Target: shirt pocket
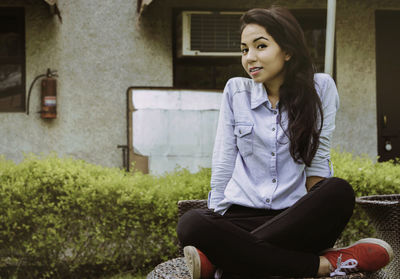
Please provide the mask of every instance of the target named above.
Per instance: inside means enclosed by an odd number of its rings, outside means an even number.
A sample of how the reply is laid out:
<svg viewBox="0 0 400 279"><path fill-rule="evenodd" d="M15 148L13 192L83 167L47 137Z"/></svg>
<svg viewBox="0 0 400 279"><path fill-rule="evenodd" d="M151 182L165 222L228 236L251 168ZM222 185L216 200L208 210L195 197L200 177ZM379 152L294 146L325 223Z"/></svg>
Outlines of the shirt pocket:
<svg viewBox="0 0 400 279"><path fill-rule="evenodd" d="M253 152L253 124L251 123L237 123L236 125L235 123L234 133L236 137L237 141L237 146L242 157L250 156Z"/></svg>

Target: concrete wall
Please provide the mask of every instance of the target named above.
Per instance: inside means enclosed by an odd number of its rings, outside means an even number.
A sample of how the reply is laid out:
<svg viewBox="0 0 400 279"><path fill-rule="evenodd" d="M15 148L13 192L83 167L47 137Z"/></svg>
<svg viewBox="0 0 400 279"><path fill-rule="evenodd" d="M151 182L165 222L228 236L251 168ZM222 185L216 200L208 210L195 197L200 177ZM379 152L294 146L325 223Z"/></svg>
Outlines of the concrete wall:
<svg viewBox="0 0 400 279"><path fill-rule="evenodd" d="M1 1L0 6L26 6L25 15L26 22L25 27L26 31L26 66L27 94L29 84L34 77L45 72L47 67L58 69L60 65L59 60L58 25L54 23L54 18L49 15L48 7L45 3L33 4L33 1ZM48 134L60 136L57 127L59 126L60 119L50 122L40 121L37 112L39 109L38 83L32 92L31 105L31 115L27 116L25 113L0 113L0 129L1 133L0 142L0 153L11 159L18 160L22 157L22 152L38 152L47 151L50 146L55 146L55 141L51 141L48 137Z"/></svg>
<svg viewBox="0 0 400 279"><path fill-rule="evenodd" d="M126 144L126 90L131 85L172 85L172 73L170 69L169 53L163 53L166 43L163 32L147 33L140 32L136 23L136 1L59 0L58 2L64 23L59 22L57 18L49 15L48 6L44 1L16 1L1 1L0 6L24 6L26 13L26 54L27 90L34 77L45 72L48 67L58 70L58 118L50 121L43 121L36 112L40 110L39 100L40 82L35 85L31 98L30 115L19 113L0 113L0 153L18 162L22 159L24 152L45 153L55 151L61 155L65 154L106 166L122 166L122 151L116 148L118 144ZM160 21L154 20L151 25L159 25L153 29L161 29Z"/></svg>
<svg viewBox="0 0 400 279"><path fill-rule="evenodd" d="M0 153L18 162L23 158L23 152L46 153L53 151L107 166L122 166L122 153L116 145L126 144L126 117L125 113L126 91L129 86L171 86L173 82L172 41L172 8L235 9L244 10L254 7L266 7L273 3L295 9L312 8L326 9L326 1L316 0L278 1L250 0L245 2L237 0L206 0L198 1L176 0L157 0L149 6L144 15L138 20L135 0L108 1L104 0L57 0L63 19L63 24L57 18L49 15L48 8L44 1L28 0L2 0L0 6L24 6L26 13L26 72L27 90L34 77L45 72L47 68L57 69L59 74L58 93L58 119L44 122L35 111L39 111L39 82L34 88L31 99L31 115L20 113L0 113ZM341 108L337 121L337 127L334 137L334 145L338 145L357 154L366 153L375 158L377 151L375 61L374 9L400 9L400 3L396 0L338 0L336 57L337 61L337 80L341 101Z"/></svg>
<svg viewBox="0 0 400 279"><path fill-rule="evenodd" d="M337 4L336 49L337 65L337 83L341 101L341 105L340 112L337 117L337 125L334 136L334 144L341 147L346 150L359 154L364 153L375 159L377 155L377 117L376 94L375 23L375 10L380 9L400 10L400 1L394 0L351 0L338 0Z"/></svg>

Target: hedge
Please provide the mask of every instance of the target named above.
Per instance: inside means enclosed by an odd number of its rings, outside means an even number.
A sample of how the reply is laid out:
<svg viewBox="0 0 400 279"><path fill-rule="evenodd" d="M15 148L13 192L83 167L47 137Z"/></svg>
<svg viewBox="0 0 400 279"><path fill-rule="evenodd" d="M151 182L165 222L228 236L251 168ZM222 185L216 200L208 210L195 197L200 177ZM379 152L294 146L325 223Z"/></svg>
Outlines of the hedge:
<svg viewBox="0 0 400 279"><path fill-rule="evenodd" d="M334 170L334 176L342 178L348 181L352 186L357 197L371 195L391 194L400 193L400 167L398 159L385 162L375 163L367 156L355 157L350 153L337 150L332 150L331 154ZM374 236L374 230L368 218L363 210L357 204L352 217L341 237L343 244L347 244L362 237L369 237Z"/></svg>
<svg viewBox="0 0 400 279"><path fill-rule="evenodd" d="M41 158L31 155L18 165L1 157L0 165L0 276L9 277L14 274L22 278L32 277L65 278L92 277L117 271L130 270L134 272L145 269L177 254L177 243L175 235L176 213L176 200L187 198L204 197L207 193L209 170L204 170L194 175L185 170L159 177L138 173L130 174L118 169L105 168L69 158L60 159L53 155Z"/></svg>
<svg viewBox="0 0 400 279"><path fill-rule="evenodd" d="M176 235L177 209L177 201L183 199L205 199L209 190L210 169L203 169L194 174L183 168L159 177L138 173L127 173L119 169L102 167L69 158L62 158L52 155L40 158L31 154L19 165L0 157L0 277L18 276L22 278L56 278L97 277L101 275L129 270L133 272L145 272L158 263L177 256L178 252ZM400 166L391 162L374 164L368 157L355 158L349 153L333 151L332 156L336 176L344 178L352 184L358 196L375 194L400 193ZM371 236L373 232L366 217L361 210L357 208L342 237L345 243L360 237Z"/></svg>

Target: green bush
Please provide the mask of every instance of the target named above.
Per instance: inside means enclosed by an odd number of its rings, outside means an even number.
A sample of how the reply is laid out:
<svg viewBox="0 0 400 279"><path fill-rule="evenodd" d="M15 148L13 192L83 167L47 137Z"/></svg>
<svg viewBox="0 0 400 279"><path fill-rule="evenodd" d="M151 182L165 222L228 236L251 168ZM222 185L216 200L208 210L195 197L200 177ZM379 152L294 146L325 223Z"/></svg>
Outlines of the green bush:
<svg viewBox="0 0 400 279"><path fill-rule="evenodd" d="M400 165L393 161L374 163L368 156L355 157L350 153L337 151L332 149L331 156L334 168L334 175L348 181L352 186L357 197L363 196L400 193ZM359 238L374 236L374 230L368 218L363 210L357 204L352 217L341 237L344 244L347 244Z"/></svg>
<svg viewBox="0 0 400 279"><path fill-rule="evenodd" d="M118 169L111 169L89 164L78 160L57 158L53 155L40 159L31 155L18 165L0 158L0 277L8 277L16 275L21 278L53 277L73 278L82 277L95 277L100 274L126 270L138 271L147 269L166 259L177 255L177 243L175 231L177 215L176 201L187 198L205 198L208 190L209 170L204 170L194 175L184 170L158 177L138 173L130 174Z"/></svg>
<svg viewBox="0 0 400 279"><path fill-rule="evenodd" d="M129 270L146 272L157 264L178 255L178 248L176 236L177 212L177 201L184 199L205 199L209 190L210 169L203 169L194 175L183 169L159 177L137 173L127 173L121 170L102 167L67 158L60 159L53 155L42 158L29 156L21 163L17 165L0 157L0 277L17 276L23 278L31 277L64 278L91 277ZM400 165L396 165L391 162L375 164L367 157L355 158L349 153L333 151L332 156L336 176L346 179L352 184L357 196L380 194L400 193ZM371 236L373 232L366 215L357 207L353 216L342 237L346 243L360 237Z"/></svg>

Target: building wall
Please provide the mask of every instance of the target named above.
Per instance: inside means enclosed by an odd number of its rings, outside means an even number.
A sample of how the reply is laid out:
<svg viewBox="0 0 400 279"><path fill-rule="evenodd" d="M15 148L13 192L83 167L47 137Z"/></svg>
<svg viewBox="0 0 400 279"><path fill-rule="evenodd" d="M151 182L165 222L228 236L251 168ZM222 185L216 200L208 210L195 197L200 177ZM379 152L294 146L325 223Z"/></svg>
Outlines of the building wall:
<svg viewBox="0 0 400 279"><path fill-rule="evenodd" d="M55 132L54 127L58 126L59 119L52 122L47 122L39 121L37 110L39 112L37 88L39 88L39 82L32 93L30 112L29 116L24 113L0 113L0 129L1 133L0 142L0 153L11 159L20 159L23 152L35 151L40 152L45 150L51 144L46 136L49 130ZM47 67L55 68L59 67L58 51L53 51L58 48L57 31L57 25L53 24L53 18L49 16L47 6L43 3L39 3L43 5L32 5L31 8L25 10L25 14L26 22L25 26L26 40L27 44L25 49L26 53L26 81L30 83L34 77L45 72ZM0 6L18 6L22 7L26 6L30 6L33 1L1 1ZM26 91L28 94L28 89L29 85L27 84ZM33 146L39 147L33 150Z"/></svg>
<svg viewBox="0 0 400 279"><path fill-rule="evenodd" d="M26 54L27 90L34 77L45 72L47 68L58 69L58 116L56 120L43 121L36 112L40 110L39 98L40 92L40 81L36 84L32 92L29 116L23 113L0 113L0 153L18 162L23 158L23 153L47 153L54 151L61 155L68 155L106 166L122 166L122 152L116 145L126 144L126 89L132 85L140 86L144 85L163 86L172 84L172 72L168 70L170 65L168 54L163 52L167 43L162 32L148 34L138 30L136 22L136 1L59 0L58 4L63 20L61 24L56 17L49 16L49 6L43 1L20 1L1 1L0 6L24 6L26 15ZM161 29L161 24L156 21L148 25L159 24L155 29Z"/></svg>
<svg viewBox="0 0 400 279"><path fill-rule="evenodd" d="M215 8L219 9L234 8L244 10L254 7L266 7L273 3L295 9L310 8L326 9L326 2L318 0L277 1L251 0L245 2L237 0L206 0L198 1L176 0L159 0L149 6L142 17L138 18L135 0L108 1L104 0L57 0L63 19L63 24L57 18L49 15L48 6L43 1L27 0L2 0L0 6L24 6L26 13L26 90L34 77L45 72L47 68L58 69L58 118L50 121L43 121L36 112L40 110L39 100L40 84L36 84L32 92L30 114L16 113L0 113L0 153L18 162L22 159L24 152L45 153L55 151L60 155L69 155L106 166L122 167L122 151L116 148L118 144L126 144L126 91L129 86L173 86L172 38L172 8ZM333 143L357 154L366 153L375 158L377 149L376 108L374 10L378 8L400 9L398 0L338 0L336 44L337 70L337 82L341 99L341 105Z"/></svg>
<svg viewBox="0 0 400 279"><path fill-rule="evenodd" d="M352 1L346 0L339 0L337 4L336 37L336 47L337 83L341 101L341 106L340 111L337 117L337 125L333 141L335 145L356 154L367 154L372 158L376 158L377 154L377 121L376 88L375 10L380 9L400 10L400 1L394 0L387 0L383 1L379 0L356 0Z"/></svg>

